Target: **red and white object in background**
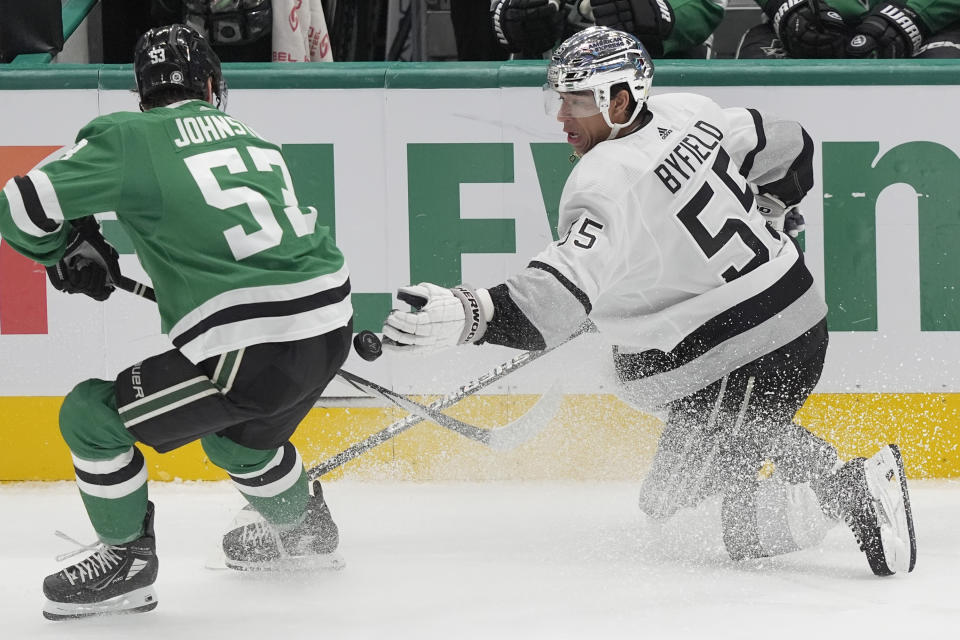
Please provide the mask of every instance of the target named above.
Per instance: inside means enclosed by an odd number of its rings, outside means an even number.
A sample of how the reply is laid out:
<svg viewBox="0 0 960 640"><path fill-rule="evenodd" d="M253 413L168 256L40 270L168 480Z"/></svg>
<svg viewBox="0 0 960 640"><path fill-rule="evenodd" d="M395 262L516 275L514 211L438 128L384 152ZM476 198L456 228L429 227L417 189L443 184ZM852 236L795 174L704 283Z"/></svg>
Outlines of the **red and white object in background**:
<svg viewBox="0 0 960 640"><path fill-rule="evenodd" d="M333 58L329 34L322 6L321 0L273 0L272 62L332 62Z"/></svg>

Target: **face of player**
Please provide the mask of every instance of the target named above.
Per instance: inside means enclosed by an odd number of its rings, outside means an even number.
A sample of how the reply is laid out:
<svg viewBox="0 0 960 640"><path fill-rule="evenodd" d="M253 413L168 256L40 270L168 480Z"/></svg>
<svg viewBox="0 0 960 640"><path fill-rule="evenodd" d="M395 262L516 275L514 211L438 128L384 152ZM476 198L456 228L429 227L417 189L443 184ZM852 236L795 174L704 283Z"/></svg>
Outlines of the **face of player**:
<svg viewBox="0 0 960 640"><path fill-rule="evenodd" d="M582 156L600 142L605 140L609 137L611 129L606 123L602 114L596 114L592 116L579 118L566 116L561 111L557 116L558 121L562 123L564 132L567 136L567 141L578 155Z"/></svg>
<svg viewBox="0 0 960 640"><path fill-rule="evenodd" d="M593 92L565 93L559 94L559 107L556 113L556 118L563 126L563 130L567 135L567 141L578 155L582 156L599 143L609 138L612 130L594 99ZM625 122L624 105L628 100L624 92L619 92L609 106L609 115L612 122Z"/></svg>

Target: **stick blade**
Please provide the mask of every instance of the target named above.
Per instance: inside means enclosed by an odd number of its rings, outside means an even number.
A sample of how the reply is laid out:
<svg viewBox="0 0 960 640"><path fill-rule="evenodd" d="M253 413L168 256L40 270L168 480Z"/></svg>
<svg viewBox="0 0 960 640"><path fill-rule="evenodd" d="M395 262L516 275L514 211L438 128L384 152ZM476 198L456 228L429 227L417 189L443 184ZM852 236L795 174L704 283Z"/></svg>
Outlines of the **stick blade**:
<svg viewBox="0 0 960 640"><path fill-rule="evenodd" d="M563 394L559 383L555 381L551 386L529 410L521 417L499 428L490 429L487 443L490 448L501 451L511 450L527 442L535 437L551 422L558 411L563 400Z"/></svg>

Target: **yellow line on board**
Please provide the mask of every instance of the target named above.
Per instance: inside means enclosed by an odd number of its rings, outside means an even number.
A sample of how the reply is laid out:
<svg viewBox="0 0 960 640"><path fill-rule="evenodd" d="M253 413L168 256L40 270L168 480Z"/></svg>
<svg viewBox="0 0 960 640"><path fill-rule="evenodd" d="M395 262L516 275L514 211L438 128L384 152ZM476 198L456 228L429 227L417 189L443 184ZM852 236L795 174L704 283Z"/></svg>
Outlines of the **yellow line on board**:
<svg viewBox="0 0 960 640"><path fill-rule="evenodd" d="M366 480L616 480L639 481L648 467L659 436L660 420L632 409L612 395L567 395L561 409L547 428L533 440L507 453L494 451L430 423L415 426L326 476ZM799 415L799 421L837 446L843 458L870 454L888 441L900 444L909 477L940 478L960 476L960 394L814 394ZM60 436L57 419L62 397L0 397L0 481L73 479L73 470L68 451ZM293 439L308 466L322 461L406 415L393 408L316 408L309 413ZM151 480L222 480L227 476L208 461L197 442L163 455L143 446ZM450 414L482 427L496 427L522 415L538 398L533 395L471 396L450 410Z"/></svg>

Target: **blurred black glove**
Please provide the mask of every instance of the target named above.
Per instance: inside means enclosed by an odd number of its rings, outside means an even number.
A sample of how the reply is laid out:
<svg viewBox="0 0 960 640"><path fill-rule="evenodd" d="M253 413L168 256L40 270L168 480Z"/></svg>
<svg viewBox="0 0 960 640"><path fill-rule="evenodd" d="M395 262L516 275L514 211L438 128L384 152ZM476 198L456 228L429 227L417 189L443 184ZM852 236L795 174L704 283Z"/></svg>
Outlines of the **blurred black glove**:
<svg viewBox="0 0 960 640"><path fill-rule="evenodd" d="M673 10L665 0L592 0L591 4L593 15L597 25L609 27L628 32L639 38L652 57L663 56L663 42L672 32L675 22Z"/></svg>
<svg viewBox="0 0 960 640"><path fill-rule="evenodd" d="M914 56L919 50L925 38L929 35L929 31L913 10L897 4L889 2L874 6L863 18L846 46L847 56L853 58L902 58Z"/></svg>
<svg viewBox="0 0 960 640"><path fill-rule="evenodd" d="M772 27L791 58L845 58L845 48L852 32L845 24L839 13L822 0L773 0L763 9L771 21Z"/></svg>
<svg viewBox="0 0 960 640"><path fill-rule="evenodd" d="M94 218L88 217L73 222L73 227L68 238L68 243L64 255L57 264L46 268L49 280L56 289L68 293L82 293L98 301L104 301L113 293L114 284L120 281L119 254L102 236L98 225Z"/></svg>
<svg viewBox="0 0 960 640"><path fill-rule="evenodd" d="M511 53L519 53L527 56L538 57L552 48L561 37L566 13L563 0L497 0L492 8L494 31L501 46Z"/></svg>

